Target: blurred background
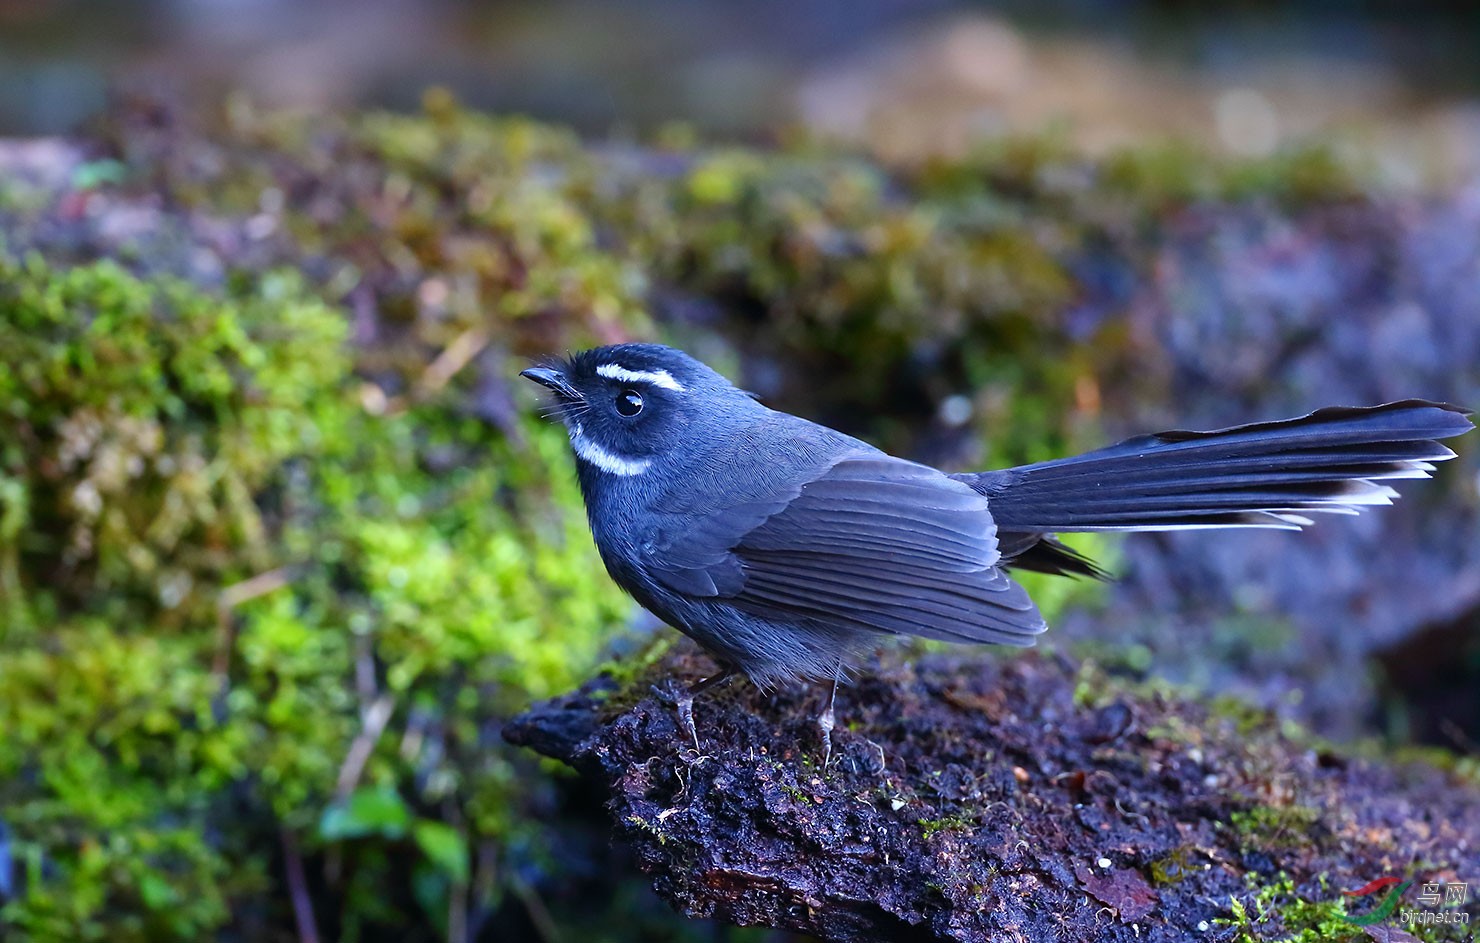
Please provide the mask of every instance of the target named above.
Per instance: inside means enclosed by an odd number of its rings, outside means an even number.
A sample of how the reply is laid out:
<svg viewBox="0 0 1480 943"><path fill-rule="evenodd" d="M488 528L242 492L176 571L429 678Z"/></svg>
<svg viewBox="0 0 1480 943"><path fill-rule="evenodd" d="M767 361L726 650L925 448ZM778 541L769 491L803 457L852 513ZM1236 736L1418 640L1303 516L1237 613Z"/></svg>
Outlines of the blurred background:
<svg viewBox="0 0 1480 943"><path fill-rule="evenodd" d="M686 2L680 0L489 2L470 0L331 0L310 4L273 0L12 0L0 6L0 130L12 133L66 132L100 111L118 83L165 88L200 102L243 91L265 106L415 108L428 84L446 86L472 108L536 115L596 135L641 135L678 120L727 139L768 140L790 127L828 134L901 158L960 153L982 135L1057 127L1091 152L1159 136L1186 136L1237 154L1262 156L1313 133L1363 148L1393 183L1411 185L1475 171L1480 138L1480 67L1473 54L1480 13L1447 3L1099 2L1095 0L977 3L925 0Z"/></svg>
<svg viewBox="0 0 1480 943"><path fill-rule="evenodd" d="M935 464L972 469L1039 460L1153 429L1206 427L1416 396L1480 405L1480 14L1442 3L949 2L945 0L529 2L418 0L0 0L0 731L0 934L9 939L763 939L672 916L610 842L599 796L500 741L508 717L605 669L630 679L662 633L607 582L590 545L564 439L514 376L531 358L626 338L682 344L775 404ZM1416 756L1475 776L1480 733L1480 449L1471 435L1432 483L1406 483L1397 507L1291 534L1176 535L1076 541L1121 577L1108 585L1028 577L1054 628L1045 643L1128 684L1171 682L1272 710L1293 726L1379 756Z"/></svg>

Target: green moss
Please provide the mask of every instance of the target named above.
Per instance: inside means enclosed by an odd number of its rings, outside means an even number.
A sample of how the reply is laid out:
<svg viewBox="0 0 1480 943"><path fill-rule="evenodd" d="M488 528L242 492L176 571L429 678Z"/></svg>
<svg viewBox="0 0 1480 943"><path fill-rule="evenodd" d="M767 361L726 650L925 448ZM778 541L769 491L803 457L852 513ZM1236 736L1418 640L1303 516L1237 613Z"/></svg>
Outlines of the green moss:
<svg viewBox="0 0 1480 943"><path fill-rule="evenodd" d="M1216 923L1233 929L1235 943L1264 943L1275 939L1286 943L1347 943L1368 938L1361 928L1346 921L1344 903L1339 894L1332 894L1332 900L1314 901L1301 897L1292 880L1284 873L1271 883L1263 884L1258 876L1251 874L1249 878L1252 896L1247 904L1236 897L1230 900L1231 917L1217 919Z"/></svg>
<svg viewBox="0 0 1480 943"><path fill-rule="evenodd" d="M1292 804L1279 806L1263 805L1244 811L1233 812L1230 817L1230 825L1239 836L1244 848L1277 849L1288 849L1304 845L1310 841L1309 830L1319 822L1321 817L1318 810L1305 806Z"/></svg>
<svg viewBox="0 0 1480 943"><path fill-rule="evenodd" d="M1473 755L1462 754L1440 746L1407 744L1394 745L1371 742L1363 742L1349 748L1354 754L1393 763L1407 763L1427 765L1447 772L1460 781L1480 787L1480 759Z"/></svg>
<svg viewBox="0 0 1480 943"><path fill-rule="evenodd" d="M1349 921L1343 896L1329 888L1324 877L1320 882L1320 900L1312 900L1301 895L1291 879L1283 874L1269 884L1257 875L1249 874L1246 879L1252 893L1247 903L1236 896L1230 899L1230 917L1215 919L1214 924L1232 928L1232 943L1354 943L1374 938L1365 928ZM1443 925L1402 924L1403 938L1430 941L1466 938L1453 935L1450 928ZM1389 920L1374 928L1391 927L1395 920Z"/></svg>
<svg viewBox="0 0 1480 943"><path fill-rule="evenodd" d="M1267 157L1252 159L1218 157L1186 141L1170 141L1124 149L1108 157L1101 169L1105 186L1127 192L1149 207L1197 201L1205 202L1262 199L1294 204L1358 199L1362 194L1364 173L1328 147L1312 144L1288 149Z"/></svg>
<svg viewBox="0 0 1480 943"><path fill-rule="evenodd" d="M253 295L213 298L167 278L145 284L111 263L56 270L35 258L0 260L0 480L4 480L0 557L4 588L0 648L0 800L21 852L33 862L24 895L5 904L0 919L39 938L186 939L226 919L231 896L261 890L264 866L257 855L238 856L239 834L207 841L205 824L226 817L227 790L251 769L255 733L221 713L222 678L211 671L219 587L278 562L269 517L253 497L281 483L282 468L320 448L321 391L343 383L349 361L339 352L344 322L286 276L264 278Z"/></svg>
<svg viewBox="0 0 1480 943"><path fill-rule="evenodd" d="M1232 943L1355 943L1373 938L1363 927L1349 921L1344 898L1329 886L1323 875L1319 882L1318 900L1303 896L1290 877L1282 873L1272 881L1251 873L1245 877L1251 893L1247 899L1230 898L1230 916L1216 919L1213 923L1232 929ZM1410 938L1432 941L1459 939L1444 925L1402 924L1402 932ZM1395 918L1380 925L1390 927L1395 923Z"/></svg>
<svg viewBox="0 0 1480 943"><path fill-rule="evenodd" d="M975 817L967 813L959 813L952 815L930 819L922 818L917 820L922 829L922 837L927 841L939 832L952 832L970 829L975 823Z"/></svg>
<svg viewBox="0 0 1480 943"><path fill-rule="evenodd" d="M1103 653L1111 657L1105 660L1087 657L1079 662L1074 695L1075 706L1082 708L1102 708L1126 696L1189 703L1196 703L1197 695L1193 689L1155 676L1143 676L1133 667L1142 663L1140 653L1134 649L1127 651L1111 649ZM1195 729L1196 723L1176 714L1169 714L1167 723L1176 725L1180 731L1173 739L1185 739L1184 734ZM1157 727L1147 731L1148 736L1159 736Z"/></svg>
<svg viewBox="0 0 1480 943"><path fill-rule="evenodd" d="M24 895L0 909L0 923L37 939L185 940L227 919L231 898L263 891L265 862L256 855L238 856L236 842L210 842L202 834L205 823L230 815L224 789L240 775L249 752L242 731L216 721L211 707L218 685L200 668L187 640L121 634L102 620L86 619L50 629L46 646L17 649L8 644L0 658L0 723L8 734L0 744L0 804L14 835L17 858L27 863Z"/></svg>
<svg viewBox="0 0 1480 943"><path fill-rule="evenodd" d="M627 822L631 825L641 830L652 834L658 841L660 845L667 843L667 835L659 829L657 825L633 814L627 818Z"/></svg>
<svg viewBox="0 0 1480 943"><path fill-rule="evenodd" d="M288 460L319 449L321 390L342 384L350 363L341 351L345 322L287 275L269 275L249 295L216 300L170 278L145 283L109 262L57 271L33 255L24 261L0 257L0 475L6 501L0 549L10 635L45 622L43 614L84 612L185 622L214 612L213 587L274 564L267 524L253 500Z"/></svg>
<svg viewBox="0 0 1480 943"><path fill-rule="evenodd" d="M504 718L530 701L571 687L592 668L607 633L624 620L629 606L602 573L586 529L563 435L552 425L521 418L514 438L436 399L379 416L360 408L342 318L284 276L218 297L166 279L144 282L110 263L59 269L34 259L0 262L0 435L3 479L0 544L6 615L0 638L0 806L28 869L22 892L0 907L0 925L37 939L192 939L225 922L243 901L270 889L284 829L310 854L353 841L357 868L337 884L351 926L406 919L396 911L428 904L426 896L386 898L385 886L442 887L441 912L451 883L470 880L470 843L507 842L526 824L520 806L534 772L493 739ZM324 812L361 783L404 796L415 826L394 832L319 831Z"/></svg>
<svg viewBox="0 0 1480 943"><path fill-rule="evenodd" d="M1175 849L1163 858L1155 860L1150 864L1149 871L1153 883L1157 886L1168 886L1178 884L1190 876L1196 868L1192 860L1195 849L1189 845Z"/></svg>
<svg viewBox="0 0 1480 943"><path fill-rule="evenodd" d="M1272 715L1267 711L1238 698L1226 695L1216 695L1209 700L1209 713L1213 716L1227 721L1233 724L1240 734L1249 735L1270 728L1274 722Z"/></svg>
<svg viewBox="0 0 1480 943"><path fill-rule="evenodd" d="M865 430L891 449L908 449L914 418L899 408L918 399L919 351L935 347L943 361L928 396L941 397L945 383L971 388L977 372L990 373L998 390L1014 371L1012 352L1034 342L1055 350L1066 346L1043 315L1061 308L1073 296L1073 280L1058 250L1058 224L1046 220L1043 234L1028 225L1024 210L989 200L938 199L928 191L901 196L898 182L878 167L835 156L811 154L759 155L748 150L692 154L683 178L619 177L595 212L623 236L624 250L663 280L741 311L763 311L766 317L754 323L755 342L771 351L786 351L813 366L834 366L827 389L810 388L811 410L825 414L845 408L891 418ZM1006 422L998 426L993 440L1008 451L1041 441L1043 428L1061 429L1062 411L1027 439ZM1069 398L1057 377L1042 385L1057 407ZM844 368L859 362L874 365L868 372ZM982 424L1002 417L993 411Z"/></svg>

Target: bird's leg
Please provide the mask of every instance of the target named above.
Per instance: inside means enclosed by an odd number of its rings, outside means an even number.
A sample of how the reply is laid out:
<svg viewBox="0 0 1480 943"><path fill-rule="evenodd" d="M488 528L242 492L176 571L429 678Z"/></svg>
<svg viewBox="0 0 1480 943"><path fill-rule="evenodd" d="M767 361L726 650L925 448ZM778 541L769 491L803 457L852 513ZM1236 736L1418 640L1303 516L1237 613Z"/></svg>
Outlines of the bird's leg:
<svg viewBox="0 0 1480 943"><path fill-rule="evenodd" d="M694 689L695 685L683 691L677 698L676 707L680 728L687 733L694 745L696 752L702 752L693 715Z"/></svg>
<svg viewBox="0 0 1480 943"><path fill-rule="evenodd" d="M673 699L681 728L691 739L697 751L702 752L693 716L693 703L697 695L730 679L733 675L733 670L723 667L720 672L696 682L686 688Z"/></svg>
<svg viewBox="0 0 1480 943"><path fill-rule="evenodd" d="M839 681L836 675L833 679L824 710L818 719L824 750L824 772L829 766L832 749L832 740L831 735L835 725L834 705Z"/></svg>

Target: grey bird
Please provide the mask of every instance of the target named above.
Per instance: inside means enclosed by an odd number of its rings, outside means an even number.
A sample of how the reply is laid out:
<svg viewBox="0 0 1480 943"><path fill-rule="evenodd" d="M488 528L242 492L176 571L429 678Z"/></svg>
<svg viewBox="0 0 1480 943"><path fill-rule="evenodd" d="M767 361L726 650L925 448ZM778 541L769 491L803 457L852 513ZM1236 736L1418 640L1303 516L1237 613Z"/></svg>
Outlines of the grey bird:
<svg viewBox="0 0 1480 943"><path fill-rule="evenodd" d="M709 650L723 668L676 698L682 726L697 746L692 696L740 671L763 687L798 678L832 685L819 725L829 757L837 683L882 637L906 635L950 641L1030 646L1047 625L1010 570L1017 569L1103 577L1093 562L1055 539L1055 533L1240 528L1302 529L1318 514L1353 514L1397 497L1385 480L1423 478L1455 453L1437 441L1472 430L1468 411L1452 405L1415 399L1367 407L1328 407L1302 417L1204 432L1175 431L1141 436L1081 455L996 471L953 474L890 455L845 433L768 407L683 351L647 343L601 347L521 373L552 391L557 414L567 427L594 541L612 578L644 607Z"/></svg>

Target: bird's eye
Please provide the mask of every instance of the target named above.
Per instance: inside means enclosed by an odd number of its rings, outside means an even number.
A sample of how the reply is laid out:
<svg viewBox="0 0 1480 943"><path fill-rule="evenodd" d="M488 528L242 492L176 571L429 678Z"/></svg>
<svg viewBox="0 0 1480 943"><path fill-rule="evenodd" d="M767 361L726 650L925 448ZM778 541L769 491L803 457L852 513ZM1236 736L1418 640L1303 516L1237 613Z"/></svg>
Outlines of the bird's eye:
<svg viewBox="0 0 1480 943"><path fill-rule="evenodd" d="M616 400L616 409L622 416L631 417L638 415L643 410L643 400L639 393L631 389L625 389L618 396Z"/></svg>

